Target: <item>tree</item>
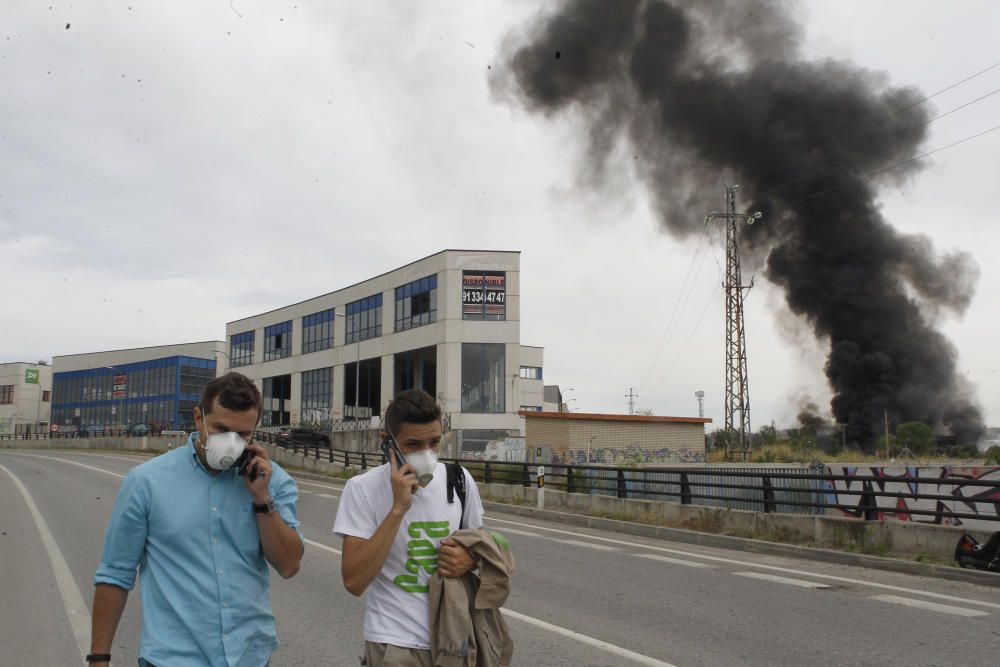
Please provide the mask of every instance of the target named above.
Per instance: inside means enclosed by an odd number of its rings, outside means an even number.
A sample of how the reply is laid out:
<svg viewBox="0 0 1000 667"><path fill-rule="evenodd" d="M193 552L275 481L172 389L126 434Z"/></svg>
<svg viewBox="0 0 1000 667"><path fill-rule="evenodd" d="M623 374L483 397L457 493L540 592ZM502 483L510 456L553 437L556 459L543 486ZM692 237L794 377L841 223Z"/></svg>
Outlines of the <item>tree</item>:
<svg viewBox="0 0 1000 667"><path fill-rule="evenodd" d="M932 429L927 425L921 422L910 422L898 425L895 431L896 443L899 447L907 447L913 454L925 456L936 453L936 440Z"/></svg>

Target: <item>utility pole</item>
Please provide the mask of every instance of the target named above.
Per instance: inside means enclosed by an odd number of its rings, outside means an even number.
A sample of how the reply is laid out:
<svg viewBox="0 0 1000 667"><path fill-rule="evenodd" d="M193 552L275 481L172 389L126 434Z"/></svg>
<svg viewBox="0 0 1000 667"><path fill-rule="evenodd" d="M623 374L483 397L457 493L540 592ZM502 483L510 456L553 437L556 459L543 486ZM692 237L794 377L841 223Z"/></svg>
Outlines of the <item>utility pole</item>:
<svg viewBox="0 0 1000 667"><path fill-rule="evenodd" d="M639 396L633 393L633 388L629 387L629 393L624 396L628 399L629 411L629 415L634 415L634 399L638 398Z"/></svg>
<svg viewBox="0 0 1000 667"><path fill-rule="evenodd" d="M704 418L704 408L703 410L705 392L701 390L697 390L695 394L698 404L698 414L699 418Z"/></svg>
<svg viewBox="0 0 1000 667"><path fill-rule="evenodd" d="M725 421L724 428L726 435L727 460L749 461L751 456L750 401L747 373L747 358L743 310L744 293L753 287L742 283L737 237L737 222L744 222L749 225L762 217L760 212L749 214L737 213L735 207L735 196L739 186L733 185L726 188L727 207L725 213L714 211L706 217L706 224L713 219L720 218L726 220L726 274L724 284L726 303Z"/></svg>

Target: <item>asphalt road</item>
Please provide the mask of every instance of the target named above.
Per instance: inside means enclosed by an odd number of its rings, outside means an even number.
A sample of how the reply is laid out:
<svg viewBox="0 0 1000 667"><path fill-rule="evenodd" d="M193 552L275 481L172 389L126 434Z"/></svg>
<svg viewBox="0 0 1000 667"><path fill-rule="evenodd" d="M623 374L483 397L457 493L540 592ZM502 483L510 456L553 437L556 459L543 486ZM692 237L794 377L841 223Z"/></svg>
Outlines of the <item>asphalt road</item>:
<svg viewBox="0 0 1000 667"><path fill-rule="evenodd" d="M592 666L865 665L1000 665L1000 598L993 589L886 572L693 546L599 531L493 512L487 516L487 527L503 532L513 544L517 565L513 590L505 609L515 640L515 665ZM104 531L122 475L145 459L134 455L0 450L0 591L0 642L4 665L78 665L88 644L93 574L100 557ZM364 601L348 594L340 583L340 540L330 532L342 486L336 480L296 473L300 492L299 512L308 546L300 573L289 581L272 574L272 600L282 644L271 665L358 665ZM132 595L113 647L117 665L134 665L140 627L138 595Z"/></svg>

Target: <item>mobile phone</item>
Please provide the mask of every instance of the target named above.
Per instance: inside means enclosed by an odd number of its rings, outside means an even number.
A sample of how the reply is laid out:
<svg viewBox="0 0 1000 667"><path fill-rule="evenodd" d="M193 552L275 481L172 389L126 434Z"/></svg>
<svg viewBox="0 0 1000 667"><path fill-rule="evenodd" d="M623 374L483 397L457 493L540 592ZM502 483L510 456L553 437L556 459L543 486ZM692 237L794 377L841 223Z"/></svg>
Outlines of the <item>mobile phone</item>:
<svg viewBox="0 0 1000 667"><path fill-rule="evenodd" d="M383 453L387 461L390 461L389 453L391 449L395 454L398 469L402 467L407 463L404 456L391 436L388 436L382 440L381 446Z"/></svg>
<svg viewBox="0 0 1000 667"><path fill-rule="evenodd" d="M254 464L251 468L250 462L254 455L253 450L247 447L240 456L235 463L238 469L239 476L248 476L251 483L255 480L259 473L259 464Z"/></svg>

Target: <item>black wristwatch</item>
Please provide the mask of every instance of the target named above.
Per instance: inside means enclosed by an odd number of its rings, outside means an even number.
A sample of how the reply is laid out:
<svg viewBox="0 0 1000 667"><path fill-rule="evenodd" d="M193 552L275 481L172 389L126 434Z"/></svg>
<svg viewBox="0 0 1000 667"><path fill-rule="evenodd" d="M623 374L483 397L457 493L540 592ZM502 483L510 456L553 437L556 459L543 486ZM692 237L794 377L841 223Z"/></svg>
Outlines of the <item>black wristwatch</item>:
<svg viewBox="0 0 1000 667"><path fill-rule="evenodd" d="M252 506L255 513L263 514L272 513L275 509L275 505L272 497L268 496L267 500L263 504L252 503Z"/></svg>
<svg viewBox="0 0 1000 667"><path fill-rule="evenodd" d="M89 654L85 656L85 660L87 663L102 662L110 662L111 658L111 654L106 653L104 654Z"/></svg>

